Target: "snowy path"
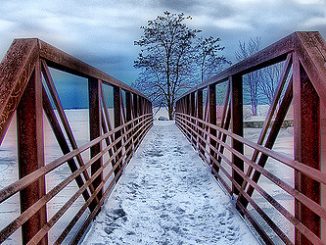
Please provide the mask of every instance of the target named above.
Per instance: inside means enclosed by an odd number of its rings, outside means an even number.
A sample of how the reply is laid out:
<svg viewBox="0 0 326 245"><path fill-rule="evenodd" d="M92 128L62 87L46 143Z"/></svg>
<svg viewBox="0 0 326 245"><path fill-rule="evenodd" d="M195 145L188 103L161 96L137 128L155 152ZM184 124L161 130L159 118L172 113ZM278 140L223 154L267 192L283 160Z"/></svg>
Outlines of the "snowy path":
<svg viewBox="0 0 326 245"><path fill-rule="evenodd" d="M210 173L209 169L202 161L175 125L171 122L157 122L145 138L139 149L126 169L122 177L86 236L82 244L146 244L150 245L159 244L258 244L251 232L236 212L228 197L221 189Z"/></svg>

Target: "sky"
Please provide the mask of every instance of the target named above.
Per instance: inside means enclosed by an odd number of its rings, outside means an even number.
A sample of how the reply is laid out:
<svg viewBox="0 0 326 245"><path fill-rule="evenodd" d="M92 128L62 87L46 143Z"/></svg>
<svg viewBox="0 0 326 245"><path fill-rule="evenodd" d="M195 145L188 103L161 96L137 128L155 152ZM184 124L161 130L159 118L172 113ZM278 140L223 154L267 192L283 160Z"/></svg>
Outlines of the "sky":
<svg viewBox="0 0 326 245"><path fill-rule="evenodd" d="M167 10L173 13L184 13L193 17L188 23L190 27L203 30L202 35L220 37L225 48L224 54L231 62L235 60L234 54L240 41L245 41L252 37L261 37L262 48L295 31L319 31L324 38L326 38L326 0L230 0L226 1L210 0L72 0L0 0L0 60L4 55L14 38L31 37L37 37L92 65L129 84L137 78L138 72L133 66L133 62L136 58L139 51L138 47L133 45L134 41L139 39L142 34L140 26L146 25L148 20L154 19Z"/></svg>

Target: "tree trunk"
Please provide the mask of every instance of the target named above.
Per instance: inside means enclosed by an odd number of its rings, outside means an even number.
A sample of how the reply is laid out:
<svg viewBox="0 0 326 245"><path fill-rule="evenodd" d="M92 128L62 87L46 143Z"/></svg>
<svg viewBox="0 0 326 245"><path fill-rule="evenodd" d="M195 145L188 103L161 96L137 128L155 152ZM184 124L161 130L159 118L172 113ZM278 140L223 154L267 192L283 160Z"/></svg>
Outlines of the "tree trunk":
<svg viewBox="0 0 326 245"><path fill-rule="evenodd" d="M254 101L252 101L251 106L252 114L253 116L257 116L257 104L259 104Z"/></svg>
<svg viewBox="0 0 326 245"><path fill-rule="evenodd" d="M169 120L173 120L173 105L169 105L168 108L168 110Z"/></svg>

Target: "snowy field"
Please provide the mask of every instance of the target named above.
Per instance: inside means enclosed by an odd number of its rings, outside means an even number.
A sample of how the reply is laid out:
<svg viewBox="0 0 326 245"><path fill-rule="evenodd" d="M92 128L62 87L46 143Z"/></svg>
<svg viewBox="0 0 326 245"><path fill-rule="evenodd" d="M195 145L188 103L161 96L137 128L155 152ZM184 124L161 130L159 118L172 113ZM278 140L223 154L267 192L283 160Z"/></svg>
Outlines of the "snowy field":
<svg viewBox="0 0 326 245"><path fill-rule="evenodd" d="M173 122L169 121L163 122L155 121L155 125L145 138L140 148L127 167L122 177L86 236L82 244L192 244L259 244L251 232L230 202L230 198L219 186L211 174L209 169L199 157Z"/></svg>

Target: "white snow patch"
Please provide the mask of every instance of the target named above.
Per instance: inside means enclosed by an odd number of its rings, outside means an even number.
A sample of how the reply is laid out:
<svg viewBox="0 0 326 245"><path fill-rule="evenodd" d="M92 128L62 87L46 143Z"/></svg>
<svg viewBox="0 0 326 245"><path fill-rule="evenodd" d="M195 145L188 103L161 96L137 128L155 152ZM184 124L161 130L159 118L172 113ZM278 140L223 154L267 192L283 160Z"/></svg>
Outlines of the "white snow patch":
<svg viewBox="0 0 326 245"><path fill-rule="evenodd" d="M229 196L224 193L210 173L210 169L205 165L180 132L175 126L173 121L156 121L154 126L145 138L139 149L125 170L120 180L87 234L82 244L248 244L252 245L259 244L247 226L233 207Z"/></svg>

